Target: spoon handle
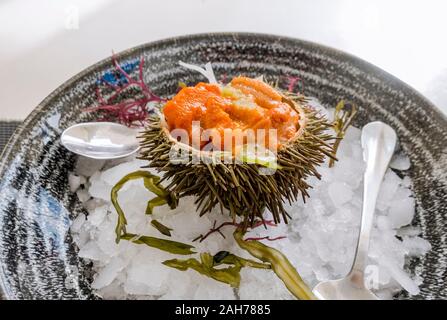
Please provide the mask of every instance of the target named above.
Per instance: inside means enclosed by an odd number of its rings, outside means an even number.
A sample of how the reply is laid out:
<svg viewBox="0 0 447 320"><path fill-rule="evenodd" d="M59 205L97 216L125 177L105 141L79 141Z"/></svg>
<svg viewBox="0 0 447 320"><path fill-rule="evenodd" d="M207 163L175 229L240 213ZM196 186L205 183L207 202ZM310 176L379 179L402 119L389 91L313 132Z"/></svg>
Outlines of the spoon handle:
<svg viewBox="0 0 447 320"><path fill-rule="evenodd" d="M395 131L389 126L381 122L372 122L363 127L361 141L362 141L363 155L366 165L366 170L364 174L364 182L363 203L361 223L356 253L352 268L348 277L358 287L364 287L364 272L367 261L370 238L373 224L376 201L383 178L395 149L397 139Z"/></svg>

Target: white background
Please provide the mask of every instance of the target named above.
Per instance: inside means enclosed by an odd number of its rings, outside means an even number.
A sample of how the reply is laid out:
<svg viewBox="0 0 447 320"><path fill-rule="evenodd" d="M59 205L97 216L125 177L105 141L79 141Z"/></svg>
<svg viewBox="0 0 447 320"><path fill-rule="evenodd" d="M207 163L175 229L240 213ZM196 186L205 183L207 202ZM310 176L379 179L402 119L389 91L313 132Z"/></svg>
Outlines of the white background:
<svg viewBox="0 0 447 320"><path fill-rule="evenodd" d="M42 99L63 82L86 67L111 54L111 50L118 51L150 41L183 34L225 31L244 31L270 33L296 37L317 42L350 52L377 65L408 83L426 95L447 113L447 1L441 0L294 0L162 0L80 0L76 1L56 0L0 0L0 119L23 119Z"/></svg>

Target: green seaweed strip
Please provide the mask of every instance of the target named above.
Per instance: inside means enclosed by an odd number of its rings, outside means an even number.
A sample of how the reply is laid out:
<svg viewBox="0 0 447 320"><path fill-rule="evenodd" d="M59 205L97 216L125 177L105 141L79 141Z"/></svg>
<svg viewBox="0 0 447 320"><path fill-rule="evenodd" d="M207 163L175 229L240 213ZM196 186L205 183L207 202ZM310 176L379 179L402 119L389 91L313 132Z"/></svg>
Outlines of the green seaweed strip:
<svg viewBox="0 0 447 320"><path fill-rule="evenodd" d="M258 262L257 262L253 260L243 258L227 252L222 252L222 251L218 253L213 257L214 261L214 266L217 266L221 264L234 265L240 264L243 267L249 267L263 269L271 269L271 265ZM217 258L216 260L217 255L224 253L225 253L225 256Z"/></svg>
<svg viewBox="0 0 447 320"><path fill-rule="evenodd" d="M334 155L336 155L339 146L341 141L344 137L348 129L351 124L357 113L357 106L354 104L350 104L350 109L346 108L346 104L344 100L341 100L335 107L334 115L333 128L336 134L336 140L333 147ZM329 163L329 167L333 167L335 163L335 159L330 157Z"/></svg>
<svg viewBox="0 0 447 320"><path fill-rule="evenodd" d="M148 172L149 171L139 170L126 175L112 188L111 193L111 200L117 212L118 216L118 220L117 225L115 230L116 236L116 243L119 243L122 234L126 234L126 229L127 221L124 213L118 202L118 193L125 184L130 181L143 178L145 187L157 195L156 199L164 198L166 202L162 203L168 203L170 199L169 193L156 184L159 182L160 178ZM152 207L151 208L155 207L156 203L152 203Z"/></svg>
<svg viewBox="0 0 447 320"><path fill-rule="evenodd" d="M134 234L127 233L123 235L122 234L121 239L130 241L136 244L144 244L151 247L174 254L187 255L195 253L195 252L191 250L195 248L190 245L170 240L162 239L154 237L146 236L141 236Z"/></svg>
<svg viewBox="0 0 447 320"><path fill-rule="evenodd" d="M258 241L244 241L243 238L244 233L238 229L233 234L234 238L240 247L248 252L253 256L264 262L271 264L272 269L283 282L288 289L297 299L304 300L312 300L316 299L312 292L304 282L286 256L276 249L269 247Z"/></svg>
<svg viewBox="0 0 447 320"><path fill-rule="evenodd" d="M168 202L166 199L159 196L158 196L154 198L150 200L149 200L145 211L146 215L152 215L154 207L161 206L168 203Z"/></svg>
<svg viewBox="0 0 447 320"><path fill-rule="evenodd" d="M115 230L116 234L116 244L122 239L130 241L137 244L144 244L173 254L188 255L196 252L192 251L194 247L190 245L174 241L146 236L138 236L134 234L127 233L126 229L127 221L124 213L118 202L118 193L126 182L133 180L143 178L145 187L156 194L158 196L149 202L153 207L167 203L171 203L171 199L169 192L165 191L158 183L160 178L146 171L141 170L141 171L132 172L124 177L112 188L111 195L111 200L118 214L118 222ZM169 231L169 229L165 227Z"/></svg>
<svg viewBox="0 0 447 320"><path fill-rule="evenodd" d="M240 283L240 266L234 266L222 269L215 269L210 267L194 258L192 258L185 260L181 260L175 259L164 261L163 264L170 267L175 268L181 271L185 271L190 268L196 271L201 274L211 278L220 282L226 283L233 287L239 287Z"/></svg>
<svg viewBox="0 0 447 320"><path fill-rule="evenodd" d="M141 172L145 172L144 176L142 177L144 180L144 184L146 188L147 189L155 194L159 197L162 198L166 198L169 196L169 192L164 189L160 186L158 184L160 180L160 177L153 175L148 172L144 171L139 171Z"/></svg>
<svg viewBox="0 0 447 320"><path fill-rule="evenodd" d="M229 284L231 287L238 288L240 284L241 277L240 276L240 270L244 267L249 267L266 269L270 269L271 265L256 262L251 260L242 258L227 252L220 252L213 257L208 253L200 253L200 262L196 259L192 258L184 260L175 259L164 261L163 264L170 267L175 268L181 271L185 271L188 269L192 269L201 274L223 283ZM220 269L216 269L215 267L223 264L232 266ZM219 254L221 256L216 259L216 258Z"/></svg>
<svg viewBox="0 0 447 320"><path fill-rule="evenodd" d="M156 229L162 234L170 237L172 229L164 225L158 221L154 219L151 221L151 225Z"/></svg>

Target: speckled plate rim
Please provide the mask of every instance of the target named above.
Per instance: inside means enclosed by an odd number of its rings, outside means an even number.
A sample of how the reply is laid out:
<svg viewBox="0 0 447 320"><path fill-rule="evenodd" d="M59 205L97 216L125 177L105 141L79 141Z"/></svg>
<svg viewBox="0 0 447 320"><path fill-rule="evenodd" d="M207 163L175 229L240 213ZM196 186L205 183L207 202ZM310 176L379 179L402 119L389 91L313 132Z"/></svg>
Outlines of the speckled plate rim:
<svg viewBox="0 0 447 320"><path fill-rule="evenodd" d="M264 33L236 32L218 32L216 33L199 33L167 38L145 43L120 52L114 55L119 59L125 58L136 51L141 51L154 46L176 44L183 41L193 41L208 37L233 37L236 41L238 37L253 38L262 38L266 40L270 40L272 44L280 42L285 43L291 43L308 47L314 47L323 52L330 52L341 57L349 63L358 67L366 72L374 74L377 78L382 80L387 79L392 86L398 86L403 90L407 90L426 105L430 107L428 111L431 117L437 121L443 123L447 123L447 116L434 104L417 90L408 84L373 64L347 52L310 41L291 37ZM105 66L110 63L110 56L109 56L86 68L63 83L42 100L16 129L0 155L0 177L4 174L9 163L15 151L17 151L20 138L30 127L33 123L38 121L40 114L45 113L47 105L52 100L59 94L90 73ZM0 259L0 299L9 297L5 286L4 262Z"/></svg>

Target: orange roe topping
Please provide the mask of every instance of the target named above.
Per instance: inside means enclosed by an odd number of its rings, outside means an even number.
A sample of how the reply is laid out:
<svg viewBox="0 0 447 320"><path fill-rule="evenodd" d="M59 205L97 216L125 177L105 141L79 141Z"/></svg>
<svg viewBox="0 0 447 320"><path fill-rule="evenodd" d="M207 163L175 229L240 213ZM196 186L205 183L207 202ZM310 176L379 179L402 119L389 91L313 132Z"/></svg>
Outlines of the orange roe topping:
<svg viewBox="0 0 447 320"><path fill-rule="evenodd" d="M201 130L210 129L215 130L220 136L222 145L224 140L224 129L231 129L240 133L248 129L277 129L277 141L270 141L267 134L267 142L276 147L280 144L289 140L294 136L299 128L299 115L286 103L282 102L282 96L272 87L260 80L243 77L235 77L229 85L221 88L218 84L199 83L194 87L185 87L164 106L163 111L169 130L185 129L192 138L192 121L200 121Z"/></svg>

